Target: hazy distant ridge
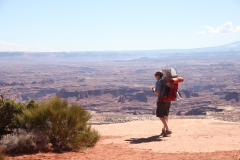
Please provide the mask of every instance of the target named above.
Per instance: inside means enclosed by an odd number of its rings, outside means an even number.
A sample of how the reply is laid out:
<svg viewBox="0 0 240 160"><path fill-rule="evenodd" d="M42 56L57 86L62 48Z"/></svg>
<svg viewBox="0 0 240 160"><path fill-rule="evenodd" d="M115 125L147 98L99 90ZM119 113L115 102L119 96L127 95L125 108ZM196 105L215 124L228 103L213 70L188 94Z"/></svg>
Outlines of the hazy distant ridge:
<svg viewBox="0 0 240 160"><path fill-rule="evenodd" d="M151 57L168 56L172 55L176 53L194 53L194 54L206 52L217 52L236 51L240 51L240 41L237 41L232 43L219 46L211 47L200 48L188 49L173 49L151 50L145 50L123 51L85 51L63 52L20 52L22 51L16 52L0 52L0 60L9 59L14 58L14 60L19 60L17 59L25 60L29 59L46 60L54 60L69 59L73 59L77 58L79 60L94 60L94 59L98 60L105 59L105 60L110 59L108 60L115 59L130 59L142 57Z"/></svg>

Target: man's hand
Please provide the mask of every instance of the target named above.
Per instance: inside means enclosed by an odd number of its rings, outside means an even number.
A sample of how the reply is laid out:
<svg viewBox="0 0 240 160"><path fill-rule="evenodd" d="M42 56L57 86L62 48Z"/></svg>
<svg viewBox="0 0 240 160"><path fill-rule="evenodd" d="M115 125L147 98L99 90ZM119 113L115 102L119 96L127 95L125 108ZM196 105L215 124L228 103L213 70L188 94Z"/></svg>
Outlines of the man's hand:
<svg viewBox="0 0 240 160"><path fill-rule="evenodd" d="M153 87L152 86L152 91L155 92L155 88Z"/></svg>

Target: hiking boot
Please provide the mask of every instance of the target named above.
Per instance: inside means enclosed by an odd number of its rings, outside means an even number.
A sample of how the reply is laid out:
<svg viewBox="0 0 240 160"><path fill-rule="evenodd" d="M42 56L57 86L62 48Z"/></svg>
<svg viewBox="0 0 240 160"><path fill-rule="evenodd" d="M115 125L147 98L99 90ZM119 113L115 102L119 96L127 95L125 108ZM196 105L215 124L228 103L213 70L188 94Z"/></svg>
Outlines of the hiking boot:
<svg viewBox="0 0 240 160"><path fill-rule="evenodd" d="M164 134L163 133L163 137L167 137L168 135L172 134L172 131L170 130L166 130Z"/></svg>
<svg viewBox="0 0 240 160"><path fill-rule="evenodd" d="M160 135L158 136L163 136L165 134L165 130L163 128L162 131Z"/></svg>
<svg viewBox="0 0 240 160"><path fill-rule="evenodd" d="M170 130L166 130L167 135L168 134L172 134L172 131Z"/></svg>

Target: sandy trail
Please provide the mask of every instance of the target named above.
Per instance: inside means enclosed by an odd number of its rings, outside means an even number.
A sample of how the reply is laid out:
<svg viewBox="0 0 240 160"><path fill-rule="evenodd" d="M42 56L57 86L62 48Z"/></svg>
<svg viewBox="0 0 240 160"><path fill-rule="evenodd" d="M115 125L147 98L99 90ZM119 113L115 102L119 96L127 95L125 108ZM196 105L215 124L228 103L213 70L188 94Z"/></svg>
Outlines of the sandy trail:
<svg viewBox="0 0 240 160"><path fill-rule="evenodd" d="M240 150L240 124L238 123L226 122L208 119L171 119L170 124L173 134L169 137L160 138L158 135L161 133L161 125L160 121L137 121L118 124L114 124L94 126L102 135L107 136L117 136L112 139L106 139L101 143L108 144L112 143L125 144L130 148L132 147L140 149L149 149L156 152L166 153L193 152L206 152L221 151Z"/></svg>
<svg viewBox="0 0 240 160"><path fill-rule="evenodd" d="M238 123L226 122L209 119L170 119L169 124L173 132L173 134L169 137L159 137L161 130L161 124L159 120L155 120L135 121L123 123L96 125L91 126L99 131L102 137L95 147L79 152L71 152L59 154L53 153L41 153L30 155L23 155L15 157L8 157L8 159L30 159L34 160L41 159L79 159L83 160L90 159L98 160L102 159L124 159L128 160L133 159L135 160L140 159L153 159L176 160L174 159L183 160L216 160L220 159L237 160L240 155L240 124Z"/></svg>

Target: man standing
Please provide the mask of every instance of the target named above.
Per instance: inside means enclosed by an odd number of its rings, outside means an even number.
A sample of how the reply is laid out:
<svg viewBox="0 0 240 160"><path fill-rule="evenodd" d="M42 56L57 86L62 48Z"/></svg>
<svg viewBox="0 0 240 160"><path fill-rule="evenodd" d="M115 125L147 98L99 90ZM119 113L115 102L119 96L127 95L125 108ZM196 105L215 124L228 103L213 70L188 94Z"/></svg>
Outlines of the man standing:
<svg viewBox="0 0 240 160"><path fill-rule="evenodd" d="M168 123L168 119L169 111L171 104L171 102L169 102L163 101L161 98L163 94L164 96L163 85L163 79L162 81L163 73L159 71L154 74L157 81L156 82L155 87L152 87L152 90L158 97L157 103L156 116L159 117L163 125L162 131L163 132L159 135L165 137L172 133L173 132L169 130Z"/></svg>

